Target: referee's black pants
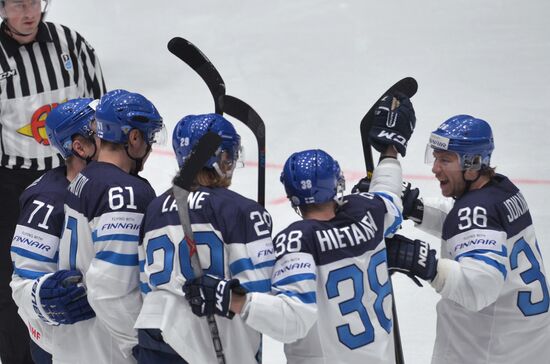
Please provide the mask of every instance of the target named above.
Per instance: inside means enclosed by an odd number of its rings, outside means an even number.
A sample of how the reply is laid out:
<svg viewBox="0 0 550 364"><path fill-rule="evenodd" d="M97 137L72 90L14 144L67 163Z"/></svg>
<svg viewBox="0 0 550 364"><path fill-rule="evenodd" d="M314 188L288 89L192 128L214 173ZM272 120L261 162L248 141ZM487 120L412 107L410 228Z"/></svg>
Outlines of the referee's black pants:
<svg viewBox="0 0 550 364"><path fill-rule="evenodd" d="M29 331L17 312L17 307L12 298L12 293L9 285L13 269L10 253L10 247L19 214L19 197L25 188L45 172L43 171L13 170L0 167L0 285L0 359L2 364L32 364L29 342Z"/></svg>

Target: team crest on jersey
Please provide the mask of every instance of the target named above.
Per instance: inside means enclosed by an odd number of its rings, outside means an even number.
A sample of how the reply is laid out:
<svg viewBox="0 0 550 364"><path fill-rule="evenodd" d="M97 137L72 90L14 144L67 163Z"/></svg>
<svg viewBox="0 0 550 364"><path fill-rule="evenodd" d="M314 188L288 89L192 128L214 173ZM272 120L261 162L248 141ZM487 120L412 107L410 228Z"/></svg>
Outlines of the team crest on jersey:
<svg viewBox="0 0 550 364"><path fill-rule="evenodd" d="M47 116L50 111L58 105L58 103L54 103L52 104L47 104L40 107L34 112L31 118L31 122L25 125L17 130L18 133L25 136L34 138L37 143L41 144L46 146L50 144L46 134L45 121Z"/></svg>
<svg viewBox="0 0 550 364"><path fill-rule="evenodd" d="M8 71L4 72L0 74L0 80L3 80L14 76L17 75L17 70L15 69L11 69Z"/></svg>
<svg viewBox="0 0 550 364"><path fill-rule="evenodd" d="M61 56L63 63L64 67L67 71L72 70L73 66L73 64L70 55L66 53L62 53Z"/></svg>

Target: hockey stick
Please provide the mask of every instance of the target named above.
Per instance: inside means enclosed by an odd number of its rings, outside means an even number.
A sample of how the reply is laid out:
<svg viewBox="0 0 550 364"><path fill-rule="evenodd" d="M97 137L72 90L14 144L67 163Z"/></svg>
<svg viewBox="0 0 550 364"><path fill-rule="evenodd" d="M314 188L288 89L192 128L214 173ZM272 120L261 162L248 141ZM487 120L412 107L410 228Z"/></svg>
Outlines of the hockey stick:
<svg viewBox="0 0 550 364"><path fill-rule="evenodd" d="M180 37L174 37L169 41L168 46L169 51L192 68L203 80L209 89L214 100L216 113L221 114L224 112L234 117L246 125L253 133L257 141L258 149L258 203L264 206L265 202L265 127L264 123L257 113L248 105L244 102L234 97L225 95L226 91L225 84L220 74L212 63L199 48L189 41Z"/></svg>
<svg viewBox="0 0 550 364"><path fill-rule="evenodd" d="M258 153L258 194L257 201L261 206L265 206L265 126L264 122L255 110L243 101L235 97L228 95L222 95L220 103L222 111L242 122L252 131L257 141Z"/></svg>
<svg viewBox="0 0 550 364"><path fill-rule="evenodd" d="M210 91L214 100L215 108L215 113L222 114L221 108L219 104L220 97L226 93L225 84L221 76L217 70L207 57L200 51L200 49L190 42L180 37L174 37L169 42L167 46L169 51L192 68L203 79Z"/></svg>
<svg viewBox="0 0 550 364"><path fill-rule="evenodd" d="M209 132L202 137L194 148L192 152L179 172L173 180L173 192L178 209L178 213L188 247L191 264L195 277L201 277L203 273L197 251L190 220L187 200L190 193L190 189L196 176L208 160L214 154L221 144L222 138L215 133ZM218 364L225 364L226 362L217 324L213 315L208 315L207 319Z"/></svg>
<svg viewBox="0 0 550 364"><path fill-rule="evenodd" d="M370 182L375 167L374 166L373 156L371 146L368 139L368 134L372 127L376 108L380 101L385 95L400 92L404 94L410 98L416 94L418 87L417 81L411 77L405 77L392 86L383 94L380 97L367 112L361 121L360 128L365 163L368 181ZM396 364L404 364L404 359L398 320L395 302L395 295L392 294L392 307L393 325L394 347L396 360ZM389 274L388 277L391 283L391 277Z"/></svg>

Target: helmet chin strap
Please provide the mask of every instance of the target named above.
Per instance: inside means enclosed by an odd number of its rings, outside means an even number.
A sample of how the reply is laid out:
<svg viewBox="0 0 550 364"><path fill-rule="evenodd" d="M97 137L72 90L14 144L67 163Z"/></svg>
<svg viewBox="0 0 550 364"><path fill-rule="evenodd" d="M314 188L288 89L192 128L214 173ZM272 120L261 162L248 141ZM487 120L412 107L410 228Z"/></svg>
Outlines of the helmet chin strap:
<svg viewBox="0 0 550 364"><path fill-rule="evenodd" d="M477 171L477 176L476 178L472 180L468 180L465 178L465 174L467 171L468 170L463 170L462 172L462 176L463 180L465 183L465 187L461 194L458 196L454 196L454 199L457 199L464 195L466 192L470 190L472 184L478 180L481 176L480 170Z"/></svg>
<svg viewBox="0 0 550 364"><path fill-rule="evenodd" d="M93 136L88 139L92 144L94 147L94 151L91 155L84 157L73 151L73 155L74 155L80 159L85 161L86 165L88 165L93 159L97 153L97 146L93 137Z"/></svg>
<svg viewBox="0 0 550 364"><path fill-rule="evenodd" d="M19 32L11 26L8 20L9 19L3 19L6 25L6 30L10 33L9 35L11 36L15 34L15 35L24 37L29 36L33 34L34 30L27 34ZM41 18L39 24L44 20L44 12L41 13ZM38 28L38 24L37 26L36 28Z"/></svg>
<svg viewBox="0 0 550 364"><path fill-rule="evenodd" d="M137 176L140 171L142 170L144 162L143 161L150 151L152 147L150 144L147 144L147 147L145 152L143 156L135 158L130 155L128 147L128 144L124 144L124 148L128 157L135 162L135 164L134 168L130 170L130 174L136 176Z"/></svg>

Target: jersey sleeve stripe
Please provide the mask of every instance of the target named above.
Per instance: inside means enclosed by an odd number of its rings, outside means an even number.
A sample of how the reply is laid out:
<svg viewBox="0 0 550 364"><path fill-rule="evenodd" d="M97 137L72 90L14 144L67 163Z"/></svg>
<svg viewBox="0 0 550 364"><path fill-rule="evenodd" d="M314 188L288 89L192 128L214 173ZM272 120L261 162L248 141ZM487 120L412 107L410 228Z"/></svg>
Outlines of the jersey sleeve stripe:
<svg viewBox="0 0 550 364"><path fill-rule="evenodd" d="M476 254L472 252L468 252L461 255L461 258L466 257L478 260L483 262L497 269L503 276L505 280L507 276L507 270L505 266L501 263L484 255ZM456 259L458 262L458 257Z"/></svg>
<svg viewBox="0 0 550 364"><path fill-rule="evenodd" d="M248 270L260 269L274 266L276 260L271 260L262 262L258 264L254 265L250 258L244 258L236 261L230 264L229 268L232 274L232 275L236 275L245 271Z"/></svg>
<svg viewBox="0 0 550 364"><path fill-rule="evenodd" d="M300 293L289 291L282 291L277 293L277 295L281 295L281 294L292 298L296 298L300 300L302 302L308 304L315 304L316 302L316 292L310 292Z"/></svg>
<svg viewBox="0 0 550 364"><path fill-rule="evenodd" d="M138 254L123 254L117 253L110 251L102 251L97 253L95 257L100 260L108 262L116 265L123 266L138 266Z"/></svg>
<svg viewBox="0 0 550 364"><path fill-rule="evenodd" d="M141 273L144 273L145 271L145 260L139 260L139 269Z"/></svg>
<svg viewBox="0 0 550 364"><path fill-rule="evenodd" d="M24 269L14 267L14 273L20 277L28 279L35 279L41 277L46 274L47 274L47 272L43 272L35 271Z"/></svg>
<svg viewBox="0 0 550 364"><path fill-rule="evenodd" d="M393 224L384 232L384 236L389 236L387 235L393 234L397 231L398 227L402 224L403 220L402 214L398 207L395 205L393 197L389 194L387 194L383 192L373 192L373 194L377 195L390 202L396 212L398 212L398 215L393 218L395 218Z"/></svg>
<svg viewBox="0 0 550 364"><path fill-rule="evenodd" d="M373 194L381 197L386 199L387 200L391 201L392 204L395 204L392 196L388 194L383 192L376 191L374 192L370 192Z"/></svg>
<svg viewBox="0 0 550 364"><path fill-rule="evenodd" d="M316 279L316 274L310 273L305 273L301 274L298 274L286 277L278 281L273 283L273 286L278 287L276 286L281 286L298 282L306 280L311 280L315 281Z"/></svg>
<svg viewBox="0 0 550 364"><path fill-rule="evenodd" d="M505 245L503 245L501 250L500 251L487 249L477 249L473 250L460 254L455 257L455 260L458 259L463 256L469 256L469 254L489 254L489 253L498 255L503 257L507 257L508 255L507 249Z"/></svg>
<svg viewBox="0 0 550 364"><path fill-rule="evenodd" d="M260 292L264 293L272 291L271 290L271 282L270 278L265 280L255 281L245 282L240 284L250 292Z"/></svg>
<svg viewBox="0 0 550 364"><path fill-rule="evenodd" d="M38 261L52 263L57 263L58 259L58 253L55 254L53 258L46 257L36 253L34 253L24 249L12 246L11 248L11 252L15 253L20 256L26 258L32 259Z"/></svg>
<svg viewBox="0 0 550 364"><path fill-rule="evenodd" d="M96 232L94 231L92 234L92 238L94 243L105 241L111 241L132 242L138 242L140 237L136 235L120 234L105 235L98 237Z"/></svg>
<svg viewBox="0 0 550 364"><path fill-rule="evenodd" d="M146 294L152 291L152 290L148 284L144 282L140 282L140 289L142 293Z"/></svg>

